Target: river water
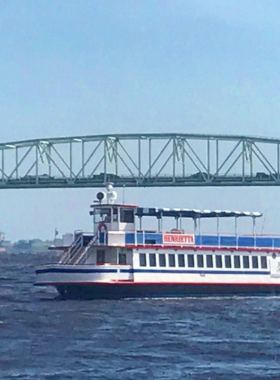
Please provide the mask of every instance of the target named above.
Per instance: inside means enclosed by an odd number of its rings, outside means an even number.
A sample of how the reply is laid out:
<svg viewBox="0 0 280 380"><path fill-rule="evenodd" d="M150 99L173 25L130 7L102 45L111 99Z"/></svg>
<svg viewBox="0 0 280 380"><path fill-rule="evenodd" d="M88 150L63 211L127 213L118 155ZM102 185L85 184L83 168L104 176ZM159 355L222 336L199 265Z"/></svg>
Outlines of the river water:
<svg viewBox="0 0 280 380"><path fill-rule="evenodd" d="M280 379L280 297L253 298L235 297L189 298L181 299L148 299L109 301L62 301L57 299L55 290L46 288L38 289L33 286L35 266L55 260L50 253L42 254L1 254L0 259L0 379L172 379Z"/></svg>

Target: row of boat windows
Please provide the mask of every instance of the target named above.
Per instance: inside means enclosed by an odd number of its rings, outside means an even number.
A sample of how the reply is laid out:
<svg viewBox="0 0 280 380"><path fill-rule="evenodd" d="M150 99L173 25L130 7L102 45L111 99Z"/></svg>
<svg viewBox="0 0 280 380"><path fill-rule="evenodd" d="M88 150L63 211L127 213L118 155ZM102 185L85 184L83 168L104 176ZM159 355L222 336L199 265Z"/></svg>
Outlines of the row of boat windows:
<svg viewBox="0 0 280 380"><path fill-rule="evenodd" d="M242 256L236 255L216 255L206 254L208 255L199 254L193 255L195 254L180 254L176 255L174 254L170 254L140 253L140 260L139 262L141 267L147 267L145 266L155 267L159 266L160 267L187 267L192 268L196 267L201 268L213 268L214 266L217 268L234 268L238 269L242 267L244 269L252 268L255 269L261 268L262 269L267 269L267 256L252 256L250 257L246 255ZM176 264L175 255L177 258L177 266Z"/></svg>

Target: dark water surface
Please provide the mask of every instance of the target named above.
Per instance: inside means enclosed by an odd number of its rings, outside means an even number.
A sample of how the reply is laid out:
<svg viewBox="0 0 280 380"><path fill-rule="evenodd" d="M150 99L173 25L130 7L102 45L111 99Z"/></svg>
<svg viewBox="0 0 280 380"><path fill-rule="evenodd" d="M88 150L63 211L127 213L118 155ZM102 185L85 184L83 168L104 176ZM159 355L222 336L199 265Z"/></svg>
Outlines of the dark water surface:
<svg viewBox="0 0 280 380"><path fill-rule="evenodd" d="M223 298L149 299L111 301L60 301L55 299L56 293L53 289L38 289L33 286L35 266L51 261L49 254L41 255L20 254L16 255L1 254L0 259L0 379L180 379L280 379L280 297L254 298L227 297Z"/></svg>

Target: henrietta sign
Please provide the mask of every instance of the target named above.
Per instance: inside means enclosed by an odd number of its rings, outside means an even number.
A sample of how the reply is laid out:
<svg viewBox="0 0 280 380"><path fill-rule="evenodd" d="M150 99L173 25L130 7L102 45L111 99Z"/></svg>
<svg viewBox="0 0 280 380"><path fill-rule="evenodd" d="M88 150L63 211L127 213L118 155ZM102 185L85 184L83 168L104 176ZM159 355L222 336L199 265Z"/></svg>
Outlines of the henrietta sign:
<svg viewBox="0 0 280 380"><path fill-rule="evenodd" d="M189 245L194 244L194 235L188 234L190 235L184 234L163 234L163 243L168 244L172 244Z"/></svg>

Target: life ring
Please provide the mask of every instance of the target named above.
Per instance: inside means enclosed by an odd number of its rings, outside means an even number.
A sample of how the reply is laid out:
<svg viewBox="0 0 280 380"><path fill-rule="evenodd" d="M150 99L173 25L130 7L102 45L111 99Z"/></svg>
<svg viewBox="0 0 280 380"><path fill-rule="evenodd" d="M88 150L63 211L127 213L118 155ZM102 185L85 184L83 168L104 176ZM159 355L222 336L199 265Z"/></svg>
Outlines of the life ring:
<svg viewBox="0 0 280 380"><path fill-rule="evenodd" d="M98 226L98 231L101 232L107 232L107 226L104 222L100 222Z"/></svg>

